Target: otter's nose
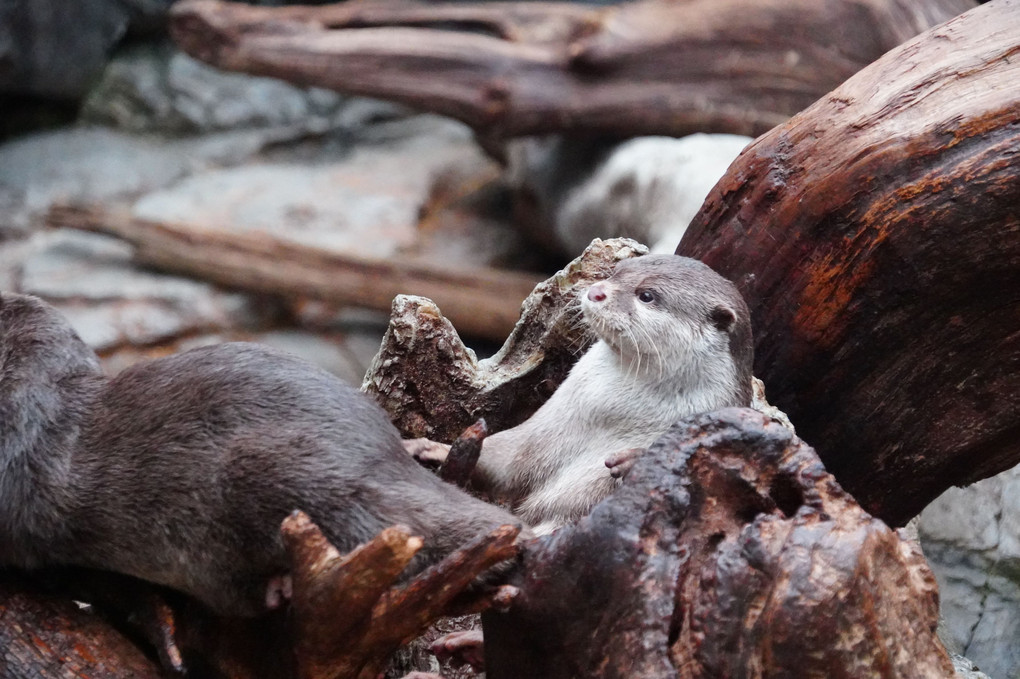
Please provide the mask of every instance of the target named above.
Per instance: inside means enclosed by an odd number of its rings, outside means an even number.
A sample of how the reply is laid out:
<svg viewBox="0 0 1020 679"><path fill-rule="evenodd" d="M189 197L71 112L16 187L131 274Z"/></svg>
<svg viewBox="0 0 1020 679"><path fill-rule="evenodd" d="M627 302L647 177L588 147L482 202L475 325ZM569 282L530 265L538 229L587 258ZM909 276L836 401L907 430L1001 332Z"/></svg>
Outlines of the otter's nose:
<svg viewBox="0 0 1020 679"><path fill-rule="evenodd" d="M590 287L587 293L587 297L590 301L597 302L601 302L605 300L607 296L604 288L601 283L596 283Z"/></svg>

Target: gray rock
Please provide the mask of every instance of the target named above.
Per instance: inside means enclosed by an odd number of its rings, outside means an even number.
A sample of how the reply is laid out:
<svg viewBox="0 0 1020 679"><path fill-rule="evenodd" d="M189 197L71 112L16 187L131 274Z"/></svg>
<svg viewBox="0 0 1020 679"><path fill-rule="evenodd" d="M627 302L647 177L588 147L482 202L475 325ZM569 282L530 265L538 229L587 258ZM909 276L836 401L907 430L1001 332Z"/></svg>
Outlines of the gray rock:
<svg viewBox="0 0 1020 679"><path fill-rule="evenodd" d="M556 136L518 139L508 145L508 181L533 202L541 241L554 243L566 254L573 255L581 251L595 238L628 237L648 245L652 252L672 253L709 192L751 138L737 135L697 133L681 138L654 136L639 137L621 142L567 138Z"/></svg>
<svg viewBox="0 0 1020 679"><path fill-rule="evenodd" d="M285 329L253 335L252 340L298 356L327 370L354 387L359 387L364 376L365 369L356 362L345 346L346 338L342 336L329 338L298 329ZM384 332L380 330L376 339L377 346Z"/></svg>
<svg viewBox="0 0 1020 679"><path fill-rule="evenodd" d="M150 191L167 186L191 173L213 166L233 165L249 158L269 144L291 138L302 133L295 129L247 130L227 132L184 140L167 140L156 136L131 134L94 126L77 126L59 130L36 133L0 145L0 238L25 235L55 201L77 201L99 202L130 199Z"/></svg>
<svg viewBox="0 0 1020 679"><path fill-rule="evenodd" d="M85 3L74 0L5 0L0 6L0 93L73 100L81 97L105 65L109 52L125 33L132 15L131 10L118 0L91 0Z"/></svg>
<svg viewBox="0 0 1020 679"><path fill-rule="evenodd" d="M30 211L41 211L58 199L69 200L74 199L100 201L116 197L136 194L168 184L184 175L193 164L185 150L174 149L151 139L121 134L101 128L76 128L34 134L0 145L0 187L7 191L20 194L22 207Z"/></svg>
<svg viewBox="0 0 1020 679"><path fill-rule="evenodd" d="M280 312L276 301L261 297L223 291L207 283L141 270L133 265L129 246L111 238L66 230L60 230L37 236L35 250L25 257L13 288L47 299L66 315L83 340L100 353L126 346L142 346L160 343L189 334L234 328L264 329Z"/></svg>
<svg viewBox="0 0 1020 679"><path fill-rule="evenodd" d="M198 61L168 45L140 45L125 50L112 59L99 82L86 99L82 113L85 120L137 132L158 131L163 134L189 134L246 128L299 127L307 133L319 133L333 129L352 129L370 120L402 115L405 110L395 105L374 100L346 98L334 92L313 88L300 88L277 79L224 72Z"/></svg>
<svg viewBox="0 0 1020 679"><path fill-rule="evenodd" d="M244 232L266 232L277 237L320 248L373 256L386 256L416 246L418 215L428 200L430 189L437 175L455 163L488 163L458 125L434 125L433 134L409 136L392 143L364 146L347 156L318 158L298 164L293 162L269 162L193 174L170 188L149 193L135 204L135 213L142 218L171 221L184 220Z"/></svg>
<svg viewBox="0 0 1020 679"><path fill-rule="evenodd" d="M1020 569L1020 499L1020 466L965 488L952 488L930 505L921 515L920 532L924 550L939 583L947 646L960 651L991 676L998 678L1020 678Z"/></svg>
<svg viewBox="0 0 1020 679"><path fill-rule="evenodd" d="M956 675L960 679L989 679L988 675L980 671L978 667L970 660L962 656L955 654L951 654L951 657Z"/></svg>

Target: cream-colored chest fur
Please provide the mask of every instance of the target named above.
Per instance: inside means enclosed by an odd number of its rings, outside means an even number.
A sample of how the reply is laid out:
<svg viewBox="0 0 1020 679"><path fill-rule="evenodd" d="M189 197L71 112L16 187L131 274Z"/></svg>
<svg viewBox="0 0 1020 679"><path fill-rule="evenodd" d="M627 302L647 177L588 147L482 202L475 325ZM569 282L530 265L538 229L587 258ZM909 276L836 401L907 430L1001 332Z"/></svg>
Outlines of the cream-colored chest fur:
<svg viewBox="0 0 1020 679"><path fill-rule="evenodd" d="M543 533L582 516L617 485L605 464L605 459L621 451L650 446L672 423L683 417L728 405L732 398L733 365L725 353L714 351L710 355L725 358L719 365L703 366L701 370L672 372L653 365L625 366L609 346L600 340L579 361L555 394L528 420L517 427L491 436L484 444L478 469L488 485L499 494L510 497L519 516ZM707 381L697 375L715 375Z"/></svg>

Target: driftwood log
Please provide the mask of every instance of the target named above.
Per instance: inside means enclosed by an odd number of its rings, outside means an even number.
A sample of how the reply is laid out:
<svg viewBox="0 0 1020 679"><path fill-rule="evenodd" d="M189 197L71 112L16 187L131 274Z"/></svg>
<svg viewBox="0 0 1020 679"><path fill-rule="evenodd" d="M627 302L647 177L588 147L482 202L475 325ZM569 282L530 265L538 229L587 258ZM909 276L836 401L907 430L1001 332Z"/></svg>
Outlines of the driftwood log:
<svg viewBox="0 0 1020 679"><path fill-rule="evenodd" d="M993 0L895 49L787 123L764 135L731 166L691 225L676 252L701 259L737 283L752 310L756 341L756 372L769 387L771 400L789 414L800 434L817 448L827 467L870 513L901 526L948 487L971 483L1020 463L1020 114L1020 4Z"/></svg>
<svg viewBox="0 0 1020 679"><path fill-rule="evenodd" d="M163 270L188 275L235 288L290 297L304 297L334 303L388 310L395 296L412 292L429 296L437 301L466 335L503 340L518 321L521 303L542 277L527 273L488 267L458 268L420 258L377 258L327 251L258 233L244 234L207 224L162 222L134 217L129 210L80 205L53 205L46 219L52 227L66 227L116 236L135 246L136 261Z"/></svg>
<svg viewBox="0 0 1020 679"><path fill-rule="evenodd" d="M975 6L973 0L854 0L820 3L813 0L692 0L674 3L647 1L596 9L562 3L417 4L401 2L364 2L322 7L258 8L216 0L188 0L173 5L170 30L178 44L193 56L224 69L278 77L291 82L394 100L458 119L473 127L483 141L563 131L632 136L643 134L681 135L705 130L757 135L786 120L891 48L923 30Z"/></svg>
<svg viewBox="0 0 1020 679"><path fill-rule="evenodd" d="M294 585L295 652L299 679L374 679L383 671L391 654L424 630L434 620L445 615L479 612L495 604L506 607L516 594L516 589L507 585L457 604L457 599L477 577L491 567L516 556L518 527L504 526L457 551L404 586L393 585L422 544L422 540L411 535L406 528L392 527L346 556L341 556L307 517L298 512L283 523L283 534L292 558Z"/></svg>

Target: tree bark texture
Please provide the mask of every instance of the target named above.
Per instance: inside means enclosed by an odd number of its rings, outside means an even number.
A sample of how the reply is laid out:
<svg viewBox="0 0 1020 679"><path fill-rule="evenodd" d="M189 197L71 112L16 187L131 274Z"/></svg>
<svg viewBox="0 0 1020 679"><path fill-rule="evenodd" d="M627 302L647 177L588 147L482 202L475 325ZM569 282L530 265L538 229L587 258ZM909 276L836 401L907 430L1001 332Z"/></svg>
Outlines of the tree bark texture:
<svg viewBox="0 0 1020 679"><path fill-rule="evenodd" d="M740 156L711 193L676 251L702 260L738 284L752 311L756 343L755 372L768 384L771 400L791 416L801 436L816 446L827 467L870 513L901 526L947 488L974 482L1020 463L1020 126L1020 4L993 0L896 48L787 123L763 136Z"/></svg>
<svg viewBox="0 0 1020 679"><path fill-rule="evenodd" d="M757 135L786 120L894 46L928 28L974 6L974 0L692 0L671 3L651 0L602 8L586 8L558 3L505 3L426 5L399 2L355 3L321 8L258 8L212 0L187 0L173 6L170 29L177 43L191 55L225 69L278 77L287 81L393 100L458 119L473 127L484 141L563 131L634 136L644 134L682 135L701 130Z"/></svg>
<svg viewBox="0 0 1020 679"><path fill-rule="evenodd" d="M560 678L859 677L953 677L953 667L935 634L938 612L936 583L920 552L882 522L867 515L827 472L813 451L779 423L751 409L727 409L681 421L640 458L621 488L576 524L526 546L523 565L511 581L520 591L509 611L483 613L487 676L491 679L526 677Z"/></svg>
<svg viewBox="0 0 1020 679"><path fill-rule="evenodd" d="M48 594L25 578L6 572L0 582L0 677L29 677L43 679L117 679L121 678L158 679L162 676L157 668L139 649L101 618L82 609L69 599Z"/></svg>

